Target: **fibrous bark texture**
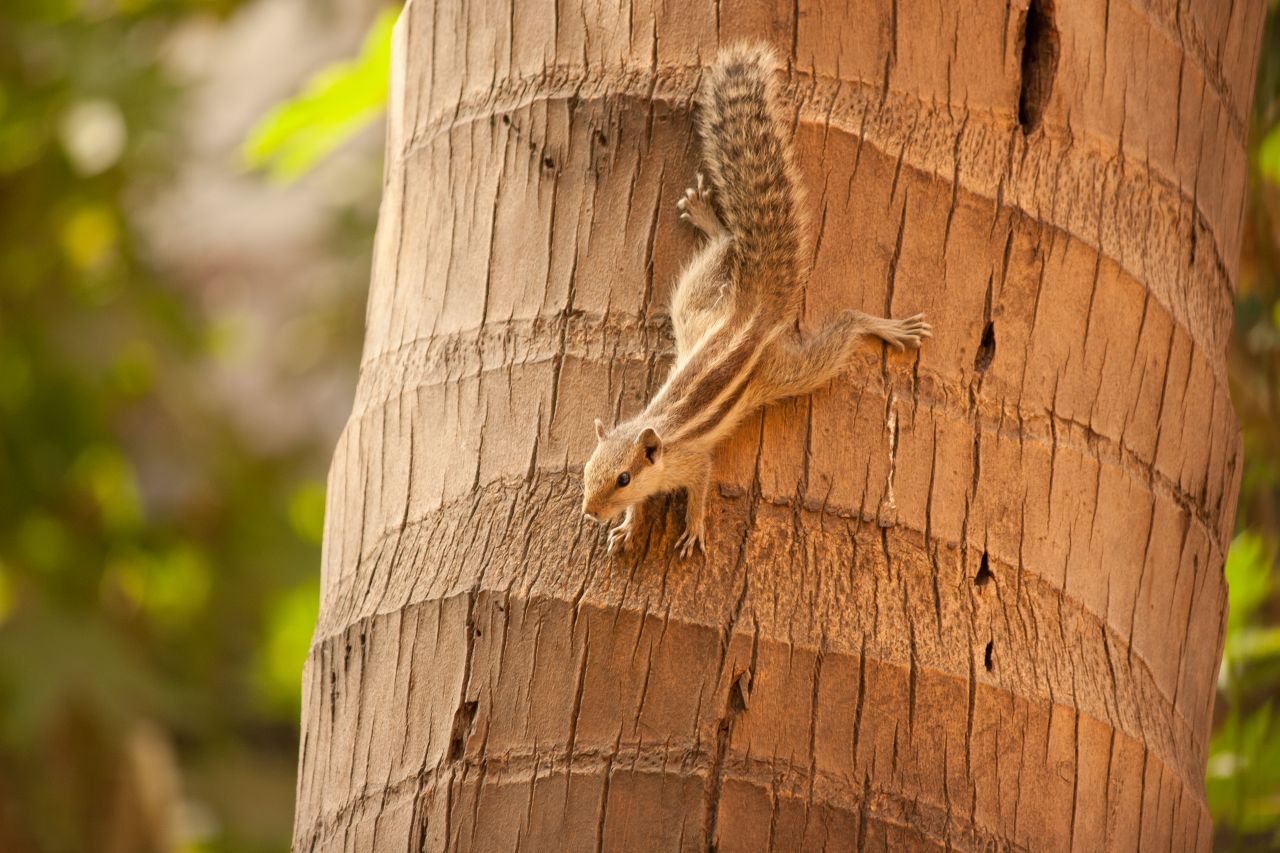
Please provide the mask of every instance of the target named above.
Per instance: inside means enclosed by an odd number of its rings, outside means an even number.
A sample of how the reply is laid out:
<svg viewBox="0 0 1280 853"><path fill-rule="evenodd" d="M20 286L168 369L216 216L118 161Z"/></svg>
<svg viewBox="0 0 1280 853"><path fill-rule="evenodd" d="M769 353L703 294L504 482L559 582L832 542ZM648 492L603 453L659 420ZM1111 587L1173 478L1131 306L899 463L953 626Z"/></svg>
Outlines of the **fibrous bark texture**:
<svg viewBox="0 0 1280 853"><path fill-rule="evenodd" d="M412 0L398 26L386 174L358 399L331 469L321 614L305 673L296 850L1193 849L1211 844L1202 779L1226 603L1223 570L1242 458L1224 373L1245 187L1245 128L1264 5L1260 0L1020 0L710 3L637 0ZM787 60L784 89L815 227L802 325L811 328L849 307L892 316L927 311L936 335L918 355L865 348L847 376L816 395L773 408L738 432L716 463L706 559L674 560L681 499L667 501L637 553L608 558L604 530L581 517L579 471L594 442L592 419L634 413L662 381L672 350L665 304L674 275L696 244L673 204L697 170L692 94L716 47L740 36L767 39Z"/></svg>

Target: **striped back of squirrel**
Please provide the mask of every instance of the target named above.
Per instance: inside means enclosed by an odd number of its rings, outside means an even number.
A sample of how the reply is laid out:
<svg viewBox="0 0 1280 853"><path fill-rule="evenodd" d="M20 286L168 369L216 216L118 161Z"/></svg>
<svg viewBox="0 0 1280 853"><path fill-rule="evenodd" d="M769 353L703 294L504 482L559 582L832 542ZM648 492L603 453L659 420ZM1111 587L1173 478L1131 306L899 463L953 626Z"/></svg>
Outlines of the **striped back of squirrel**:
<svg viewBox="0 0 1280 853"><path fill-rule="evenodd" d="M759 406L757 375L765 349L785 327L764 312L753 312L750 316L733 315L709 329L683 362L674 368L667 380L637 420L644 425L653 427L667 445L693 446L709 450L717 444L752 411Z"/></svg>
<svg viewBox="0 0 1280 853"><path fill-rule="evenodd" d="M802 197L794 158L791 127L781 116L774 70L779 63L772 49L760 43L735 45L721 50L704 78L699 95L697 126L702 142L703 161L713 188L713 201L734 242L726 259L726 275L737 306L744 310L758 309L785 322L796 315L802 294L802 244L807 228L802 212Z"/></svg>

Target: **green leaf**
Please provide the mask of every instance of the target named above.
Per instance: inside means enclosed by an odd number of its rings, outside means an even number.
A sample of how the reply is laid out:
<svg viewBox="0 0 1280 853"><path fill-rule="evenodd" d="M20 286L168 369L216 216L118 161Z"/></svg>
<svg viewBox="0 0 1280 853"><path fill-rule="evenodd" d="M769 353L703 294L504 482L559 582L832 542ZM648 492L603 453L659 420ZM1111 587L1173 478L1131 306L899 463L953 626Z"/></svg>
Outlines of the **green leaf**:
<svg viewBox="0 0 1280 853"><path fill-rule="evenodd" d="M1262 176L1274 183L1280 184L1280 123L1270 129L1262 139L1257 152L1257 162L1259 171Z"/></svg>
<svg viewBox="0 0 1280 853"><path fill-rule="evenodd" d="M1250 531L1242 533L1233 540L1228 553L1225 570L1228 587L1229 603L1228 634L1237 633L1248 623L1256 610L1267 598L1271 590L1270 567L1271 560L1262 538L1256 533Z"/></svg>
<svg viewBox="0 0 1280 853"><path fill-rule="evenodd" d="M264 170L272 179L284 182L296 180L383 112L388 97L392 31L399 11L387 8L377 19L366 36L360 55L356 59L334 64L315 75L298 96L277 106L255 127L242 147L242 156L247 168Z"/></svg>

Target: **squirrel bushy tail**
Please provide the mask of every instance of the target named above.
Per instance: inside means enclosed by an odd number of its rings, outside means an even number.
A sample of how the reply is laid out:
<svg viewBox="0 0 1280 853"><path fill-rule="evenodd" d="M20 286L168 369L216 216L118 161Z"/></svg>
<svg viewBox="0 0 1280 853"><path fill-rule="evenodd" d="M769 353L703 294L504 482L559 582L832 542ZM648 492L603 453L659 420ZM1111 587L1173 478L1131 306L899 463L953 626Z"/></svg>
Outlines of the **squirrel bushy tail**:
<svg viewBox="0 0 1280 853"><path fill-rule="evenodd" d="M698 130L702 140L704 164L714 190L713 201L734 243L726 259L728 278L741 308L758 308L766 312L796 312L801 296L801 244L805 228L790 124L782 119L773 72L779 63L773 50L762 43L742 43L721 50L704 78L699 95Z"/></svg>

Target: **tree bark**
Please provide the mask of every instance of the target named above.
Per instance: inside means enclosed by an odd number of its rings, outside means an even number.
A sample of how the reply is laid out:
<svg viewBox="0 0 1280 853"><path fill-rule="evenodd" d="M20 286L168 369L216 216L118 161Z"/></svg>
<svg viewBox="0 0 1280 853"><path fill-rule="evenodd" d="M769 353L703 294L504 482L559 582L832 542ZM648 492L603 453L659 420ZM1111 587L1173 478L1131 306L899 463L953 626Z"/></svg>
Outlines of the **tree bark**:
<svg viewBox="0 0 1280 853"><path fill-rule="evenodd" d="M1221 568L1232 530L1242 454L1224 373L1245 190L1245 136L1264 5L1260 0L1027 0L699 3L412 0L398 26L385 181L358 396L331 469L320 618L305 672L295 850L744 850L956 848L1208 849L1212 837L1202 781L1227 601ZM677 221L676 201L697 170L691 96L716 47L740 36L768 39L788 60L785 89L815 228L803 324L812 328L848 307L897 316L926 311L936 335L917 356L866 346L845 380L754 419L719 454L704 559L674 559L682 499L667 500L639 553L607 557L604 530L581 517L580 469L594 442L592 419L636 412L662 380L672 352L665 299L697 238Z"/></svg>

